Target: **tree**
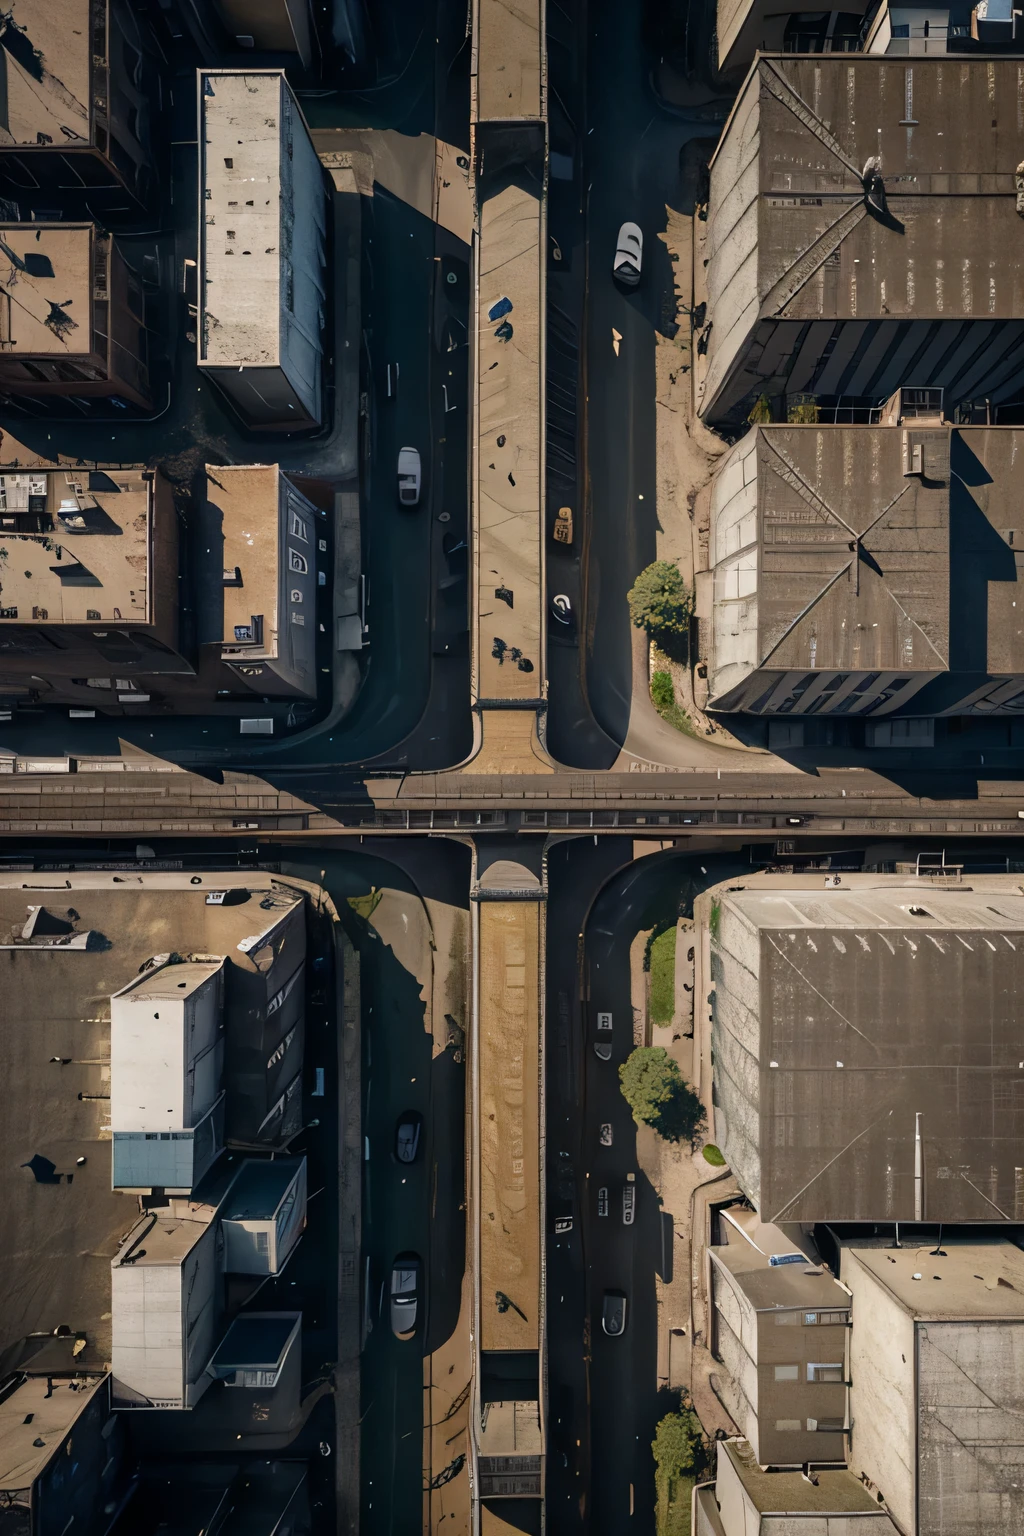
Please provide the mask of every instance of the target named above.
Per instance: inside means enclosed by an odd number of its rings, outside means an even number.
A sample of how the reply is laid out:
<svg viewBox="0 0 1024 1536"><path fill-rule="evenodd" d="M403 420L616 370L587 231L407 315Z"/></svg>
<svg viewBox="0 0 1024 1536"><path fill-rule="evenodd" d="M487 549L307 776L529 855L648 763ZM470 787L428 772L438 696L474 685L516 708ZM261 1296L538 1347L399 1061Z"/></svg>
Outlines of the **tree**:
<svg viewBox="0 0 1024 1536"><path fill-rule="evenodd" d="M682 1077L678 1065L663 1047L637 1047L619 1068L620 1088L637 1124L649 1124L666 1140L694 1142L706 1124L705 1110L698 1096Z"/></svg>
<svg viewBox="0 0 1024 1536"><path fill-rule="evenodd" d="M710 1447L698 1418L692 1408L683 1407L680 1412L666 1414L658 1423L652 1450L660 1479L673 1480L682 1476L701 1477L707 1468L710 1460Z"/></svg>
<svg viewBox="0 0 1024 1536"><path fill-rule="evenodd" d="M654 561L639 574L627 596L632 620L635 627L646 629L649 635L663 640L688 635L693 605L692 595L676 565L667 561Z"/></svg>

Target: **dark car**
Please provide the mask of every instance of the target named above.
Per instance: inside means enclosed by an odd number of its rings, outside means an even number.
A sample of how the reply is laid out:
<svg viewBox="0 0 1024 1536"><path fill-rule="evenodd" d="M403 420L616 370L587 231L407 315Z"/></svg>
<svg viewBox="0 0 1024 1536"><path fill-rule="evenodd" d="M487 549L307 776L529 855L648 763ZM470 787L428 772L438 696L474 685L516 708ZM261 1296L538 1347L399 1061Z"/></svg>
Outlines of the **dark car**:
<svg viewBox="0 0 1024 1536"><path fill-rule="evenodd" d="M627 1299L623 1291L609 1290L604 1293L602 1308L601 1323L603 1332L610 1337L620 1336L625 1332L627 1313Z"/></svg>
<svg viewBox="0 0 1024 1536"><path fill-rule="evenodd" d="M411 1110L403 1113L398 1120L396 1128L395 1153L397 1161L408 1164L413 1163L418 1156L423 1122L423 1117L419 1112Z"/></svg>
<svg viewBox="0 0 1024 1536"><path fill-rule="evenodd" d="M390 1318L392 1330L397 1339L409 1340L415 1334L419 1315L421 1262L417 1254L403 1253L396 1257L392 1266L390 1284Z"/></svg>

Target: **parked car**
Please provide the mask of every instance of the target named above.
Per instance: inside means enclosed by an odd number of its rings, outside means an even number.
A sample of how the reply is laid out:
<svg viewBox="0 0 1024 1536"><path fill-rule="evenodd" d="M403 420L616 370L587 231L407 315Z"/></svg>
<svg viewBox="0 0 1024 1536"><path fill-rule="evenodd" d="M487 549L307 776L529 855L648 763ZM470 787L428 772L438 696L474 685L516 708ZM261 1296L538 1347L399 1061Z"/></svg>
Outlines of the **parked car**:
<svg viewBox="0 0 1024 1536"><path fill-rule="evenodd" d="M419 1314L421 1262L416 1254L404 1253L397 1256L393 1262L390 1285L390 1318L392 1330L395 1336L402 1340L411 1339L415 1333Z"/></svg>
<svg viewBox="0 0 1024 1536"><path fill-rule="evenodd" d="M636 1192L635 1174L631 1172L626 1175L626 1181L623 1189L622 1202L622 1220L625 1225L632 1225L634 1221Z"/></svg>
<svg viewBox="0 0 1024 1536"><path fill-rule="evenodd" d="M620 228L616 244L616 250L613 265L613 277L624 286L635 287L640 283L642 265L643 237L639 226L631 222L625 222Z"/></svg>
<svg viewBox="0 0 1024 1536"><path fill-rule="evenodd" d="M571 628L573 623L573 615L570 597L564 594L557 594L552 597L549 607L550 615L554 622L565 628Z"/></svg>
<svg viewBox="0 0 1024 1536"><path fill-rule="evenodd" d="M598 1191L597 1212L599 1217L607 1217L609 1213L609 1192L607 1186L601 1186Z"/></svg>
<svg viewBox="0 0 1024 1536"><path fill-rule="evenodd" d="M627 1299L623 1291L609 1290L604 1293L602 1308L601 1323L603 1332L610 1337L619 1337L625 1332L627 1316Z"/></svg>
<svg viewBox="0 0 1024 1536"><path fill-rule="evenodd" d="M405 446L400 449L397 462L398 498L402 506L412 507L419 504L421 489L421 460L419 450L413 447Z"/></svg>
<svg viewBox="0 0 1024 1536"><path fill-rule="evenodd" d="M613 1143L613 1125L609 1122L601 1123L599 1137L601 1147L611 1147Z"/></svg>
<svg viewBox="0 0 1024 1536"><path fill-rule="evenodd" d="M418 1111L408 1110L401 1115L396 1125L395 1156L399 1162L409 1164L414 1162L418 1156L423 1122L423 1116Z"/></svg>

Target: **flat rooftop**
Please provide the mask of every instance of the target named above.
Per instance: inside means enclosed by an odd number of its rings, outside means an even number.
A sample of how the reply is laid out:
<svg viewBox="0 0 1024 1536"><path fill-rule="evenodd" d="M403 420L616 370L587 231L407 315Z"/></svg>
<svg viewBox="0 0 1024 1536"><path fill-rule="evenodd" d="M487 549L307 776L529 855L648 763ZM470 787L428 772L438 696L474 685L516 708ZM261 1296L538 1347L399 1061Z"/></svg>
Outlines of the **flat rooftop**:
<svg viewBox="0 0 1024 1536"><path fill-rule="evenodd" d="M543 542L545 513L541 474L544 416L541 356L544 307L544 220L539 186L509 180L483 199L480 210L476 408L475 649L477 697L490 700L539 699L545 694Z"/></svg>
<svg viewBox="0 0 1024 1536"><path fill-rule="evenodd" d="M154 490L152 471L31 471L0 473L0 623L82 624L102 622L151 623L150 583Z"/></svg>
<svg viewBox="0 0 1024 1536"><path fill-rule="evenodd" d="M303 1159L284 1157L271 1160L249 1159L243 1164L228 1193L220 1210L221 1218L227 1220L265 1220L273 1217L293 1181Z"/></svg>
<svg viewBox="0 0 1024 1536"><path fill-rule="evenodd" d="M842 1262L851 1254L913 1317L931 1321L975 1319L986 1320L1024 1319L1024 1252L1010 1242L975 1244L944 1238L940 1245L937 1241L912 1247L862 1247L854 1242L843 1245Z"/></svg>
<svg viewBox="0 0 1024 1536"><path fill-rule="evenodd" d="M479 1096L478 1117L480 1141L480 1350L537 1350L540 1336L540 1026L541 902L481 900L479 904L480 940ZM500 1291L514 1304L500 1312L494 1299Z"/></svg>
<svg viewBox="0 0 1024 1536"><path fill-rule="evenodd" d="M0 1492L28 1488L44 1469L87 1404L103 1386L106 1378L100 1375L82 1381L43 1376L29 1376L11 1393L0 1399Z"/></svg>
<svg viewBox="0 0 1024 1536"><path fill-rule="evenodd" d="M709 1249L717 1262L729 1273L755 1310L773 1310L781 1308L848 1308L849 1299L830 1273L821 1267L809 1263L771 1266L767 1257L758 1253L746 1243L734 1243Z"/></svg>
<svg viewBox="0 0 1024 1536"><path fill-rule="evenodd" d="M302 1320L299 1312L243 1314L232 1322L211 1360L211 1368L225 1372L278 1365L292 1337L296 1324Z"/></svg>
<svg viewBox="0 0 1024 1536"><path fill-rule="evenodd" d="M94 231L92 224L13 224L0 229L0 356L75 357L92 352L92 251ZM9 336L2 336L6 324Z"/></svg>
<svg viewBox="0 0 1024 1536"><path fill-rule="evenodd" d="M990 1221L1019 1219L1016 1169L1024 1136L1024 1074L1018 1024L1024 1000L1024 896L1015 878L989 876L947 889L896 877L843 875L841 888L789 884L789 877L753 877L738 889L717 889L709 898L718 972L714 1006L716 1131L742 1187L767 1221L912 1219L915 1213L914 1156L916 1117L919 1113L924 1153L923 1220Z"/></svg>
<svg viewBox="0 0 1024 1536"><path fill-rule="evenodd" d="M0 1032L0 1073L7 1087L6 1109L0 1121L0 1163L7 1171L4 1200L9 1233L0 1281L0 1348L31 1333L49 1331L61 1324L88 1332L90 1346L82 1366L110 1359L110 1261L137 1216L136 1200L111 1190L109 1102L78 1095L109 1095L110 999L155 952L225 954L238 972L257 981L258 944L238 947L277 923L302 898L263 873L82 871L54 874L1 871L0 886L0 965L6 974L4 1027ZM92 930L102 941L91 948L41 947L20 940L30 907L41 904L72 933ZM205 895L211 889L237 890L248 898L235 905L206 906ZM261 910L260 901L273 896L274 909Z"/></svg>
<svg viewBox="0 0 1024 1536"><path fill-rule="evenodd" d="M15 27L24 34L24 54L15 49L5 49L6 75L5 125L13 145L29 147L50 143L66 148L91 142L90 85L91 73L90 0L8 0L6 10ZM29 52L37 54L39 70L25 68Z"/></svg>
<svg viewBox="0 0 1024 1536"><path fill-rule="evenodd" d="M476 49L476 117L478 121L494 121L541 118L544 75L544 11L542 0L480 0L477 8Z"/></svg>
<svg viewBox="0 0 1024 1536"><path fill-rule="evenodd" d="M241 585L223 585L223 644L233 647L244 637L236 635L236 625L245 629L257 614L263 617L263 643L246 648L254 658L278 655L279 632L281 475L278 465L206 466L206 496L210 507L221 514L224 572L241 572ZM306 559L312 564L316 555L311 547L306 549Z"/></svg>
<svg viewBox="0 0 1024 1536"><path fill-rule="evenodd" d="M200 193L200 361L211 366L276 366L280 359L282 261L281 256L282 101L287 87L283 71L199 71L200 130L203 184Z"/></svg>
<svg viewBox="0 0 1024 1536"><path fill-rule="evenodd" d="M204 960L161 965L146 973L119 992L118 997L129 999L134 1003L167 1002L182 1002L220 972L224 960L218 957Z"/></svg>
<svg viewBox="0 0 1024 1536"><path fill-rule="evenodd" d="M212 1207L195 1204L195 1217L165 1216L158 1211L142 1215L130 1230L123 1245L113 1258L112 1267L139 1269L157 1266L179 1266L207 1230L214 1214Z"/></svg>
<svg viewBox="0 0 1024 1536"><path fill-rule="evenodd" d="M864 1485L845 1468L815 1467L816 1485L807 1480L799 1470L786 1471L762 1470L755 1460L748 1441L740 1439L718 1441L718 1458L727 1458L758 1513L786 1512L796 1515L833 1513L839 1515L881 1514L879 1505Z"/></svg>

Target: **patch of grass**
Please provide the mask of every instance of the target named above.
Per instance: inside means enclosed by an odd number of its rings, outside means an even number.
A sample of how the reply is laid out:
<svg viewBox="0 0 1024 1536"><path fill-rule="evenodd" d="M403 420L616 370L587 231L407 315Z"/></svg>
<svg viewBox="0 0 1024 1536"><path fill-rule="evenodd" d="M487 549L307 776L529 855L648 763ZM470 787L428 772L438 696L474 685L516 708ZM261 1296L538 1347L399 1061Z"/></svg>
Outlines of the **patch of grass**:
<svg viewBox="0 0 1024 1536"><path fill-rule="evenodd" d="M383 894L382 890L375 888L368 893L358 896L351 896L347 898L347 902L351 909L359 916L368 921L382 898Z"/></svg>
<svg viewBox="0 0 1024 1536"><path fill-rule="evenodd" d="M675 992L675 966L677 930L674 925L654 939L650 951L650 1008L652 1022L657 1025L666 1025L671 1023L674 1014Z"/></svg>
<svg viewBox="0 0 1024 1536"><path fill-rule="evenodd" d="M696 730L685 709L676 702L671 675L665 671L659 670L652 675L650 687L651 698L657 712L666 722L684 734L696 736Z"/></svg>
<svg viewBox="0 0 1024 1536"><path fill-rule="evenodd" d="M716 1145L708 1143L703 1149L703 1156L707 1163L714 1167L722 1167L726 1166L726 1160L720 1149Z"/></svg>
<svg viewBox="0 0 1024 1536"><path fill-rule="evenodd" d="M665 1479L656 1474L657 1501L656 1514L656 1536L691 1536L691 1492L696 1479L686 1476Z"/></svg>

